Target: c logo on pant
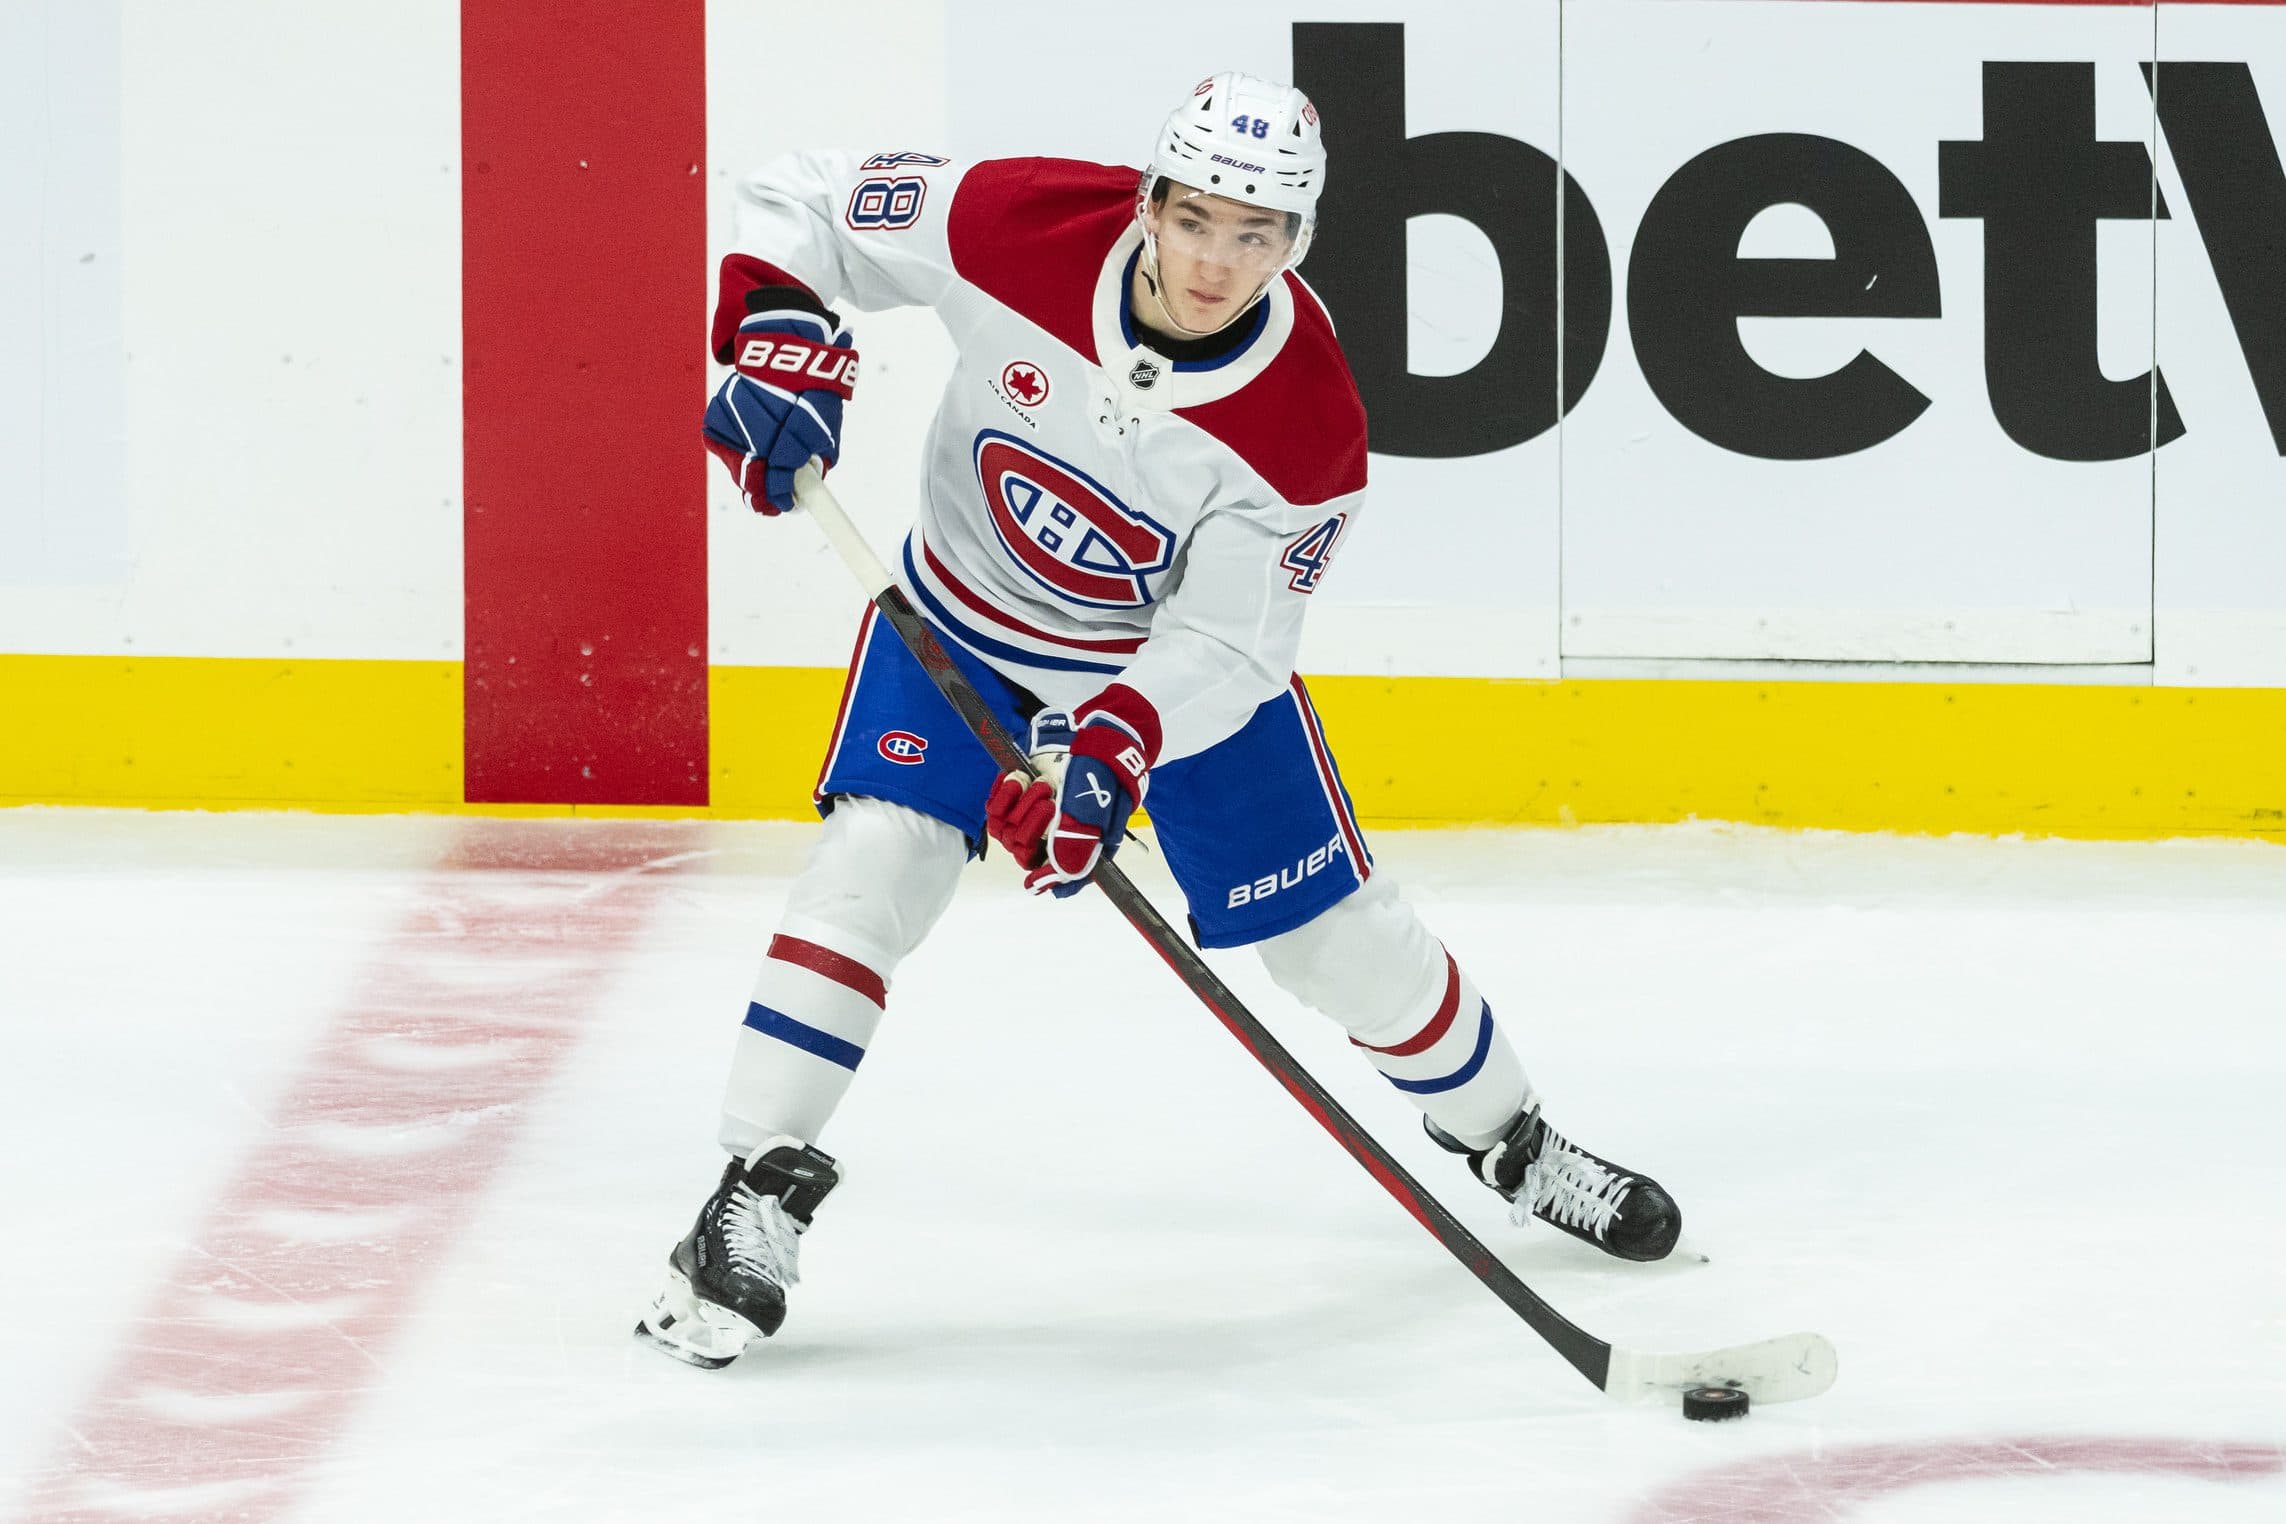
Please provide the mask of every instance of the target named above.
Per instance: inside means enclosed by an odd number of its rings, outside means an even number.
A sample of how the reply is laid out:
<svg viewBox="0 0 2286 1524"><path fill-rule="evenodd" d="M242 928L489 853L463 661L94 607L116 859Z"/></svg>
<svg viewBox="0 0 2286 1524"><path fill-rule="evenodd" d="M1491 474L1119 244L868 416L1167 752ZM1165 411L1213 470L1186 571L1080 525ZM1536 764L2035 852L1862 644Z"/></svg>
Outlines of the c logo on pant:
<svg viewBox="0 0 2286 1524"><path fill-rule="evenodd" d="M877 743L877 750L884 759L900 765L918 765L924 761L928 743L925 739L908 731L894 730L882 735Z"/></svg>

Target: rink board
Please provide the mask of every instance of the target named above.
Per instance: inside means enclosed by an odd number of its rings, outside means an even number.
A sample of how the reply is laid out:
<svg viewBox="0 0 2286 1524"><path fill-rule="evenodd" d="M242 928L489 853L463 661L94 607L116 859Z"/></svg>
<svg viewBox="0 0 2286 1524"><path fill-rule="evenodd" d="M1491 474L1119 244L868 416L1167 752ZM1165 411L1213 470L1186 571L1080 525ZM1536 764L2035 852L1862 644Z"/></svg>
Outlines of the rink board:
<svg viewBox="0 0 2286 1524"><path fill-rule="evenodd" d="M1476 0L1441 7L1243 2L1168 13L1213 24L1217 60L1303 80L1354 163L1406 162L1461 132L1533 215L1512 224L1450 185L1387 228L1360 217L1338 169L1309 277L1327 297L1372 404L1374 505L1313 609L1303 653L1362 811L1380 823L1725 819L1856 828L2135 836L2283 828L2286 357L2274 322L2286 9L2276 5L1758 3L1754 0ZM1125 21L1039 0L907 0L857 73L753 83L752 62L789 46L784 16L728 0L580 10L588 23L527 38L514 6L429 1L378 11L35 1L0 26L0 117L43 150L0 173L22 215L0 237L0 366L0 414L44 419L0 440L0 651L0 733L0 801L798 818L848 647L848 579L804 527L755 521L687 436L704 385L705 256L726 246L729 178L798 143L1132 157L1133 132L1196 76L1187 55L1124 71ZM932 314L865 314L866 389L835 484L877 546L898 537L952 347ZM1892 372L1929 405L1857 449L1799 436L1826 381L1857 363ZM2096 199L2050 225L1995 234L1988 178L2011 142ZM2071 362L2055 377L2018 367L2034 329L1993 317L2069 287ZM1798 399L1757 420L1726 414L1729 340ZM537 227L582 254L543 305L515 299ZM655 115L496 89L549 75L577 96L598 64ZM1736 305L1717 348L1666 291ZM1761 209L1736 236L1706 219L1753 191ZM2105 398L2125 433L2064 437ZM1813 278L1844 266L1864 286L1837 296ZM1562 283L1535 261L1560 227ZM1801 183L1805 141L1836 175Z"/></svg>
<svg viewBox="0 0 2286 1524"><path fill-rule="evenodd" d="M2207 833L2286 836L2286 690L2051 685L1830 682L1527 681L1329 676L1311 682L1360 815L1379 826L1726 820L1787 827L2128 838ZM0 802L503 814L675 815L801 819L838 700L842 674L830 668L716 667L709 673L713 739L708 807L466 804L461 769L461 664L0 656L0 689L13 722L0 736Z"/></svg>

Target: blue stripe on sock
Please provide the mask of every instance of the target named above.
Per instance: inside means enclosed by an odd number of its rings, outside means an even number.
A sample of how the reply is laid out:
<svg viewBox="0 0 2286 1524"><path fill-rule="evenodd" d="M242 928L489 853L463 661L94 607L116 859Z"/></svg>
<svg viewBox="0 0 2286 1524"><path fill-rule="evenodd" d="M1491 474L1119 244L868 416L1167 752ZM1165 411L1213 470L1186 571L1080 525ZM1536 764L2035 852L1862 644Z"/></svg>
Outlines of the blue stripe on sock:
<svg viewBox="0 0 2286 1524"><path fill-rule="evenodd" d="M744 1022L744 1026L852 1071L856 1070L865 1050L860 1046L758 1003L750 1003Z"/></svg>
<svg viewBox="0 0 2286 1524"><path fill-rule="evenodd" d="M1473 1053L1463 1066L1451 1074L1440 1078L1409 1080L1386 1076L1398 1090L1416 1094L1437 1094L1457 1088L1475 1077L1487 1059L1495 1026L1488 1004L1480 1002L1482 1014L1479 1033Z"/></svg>

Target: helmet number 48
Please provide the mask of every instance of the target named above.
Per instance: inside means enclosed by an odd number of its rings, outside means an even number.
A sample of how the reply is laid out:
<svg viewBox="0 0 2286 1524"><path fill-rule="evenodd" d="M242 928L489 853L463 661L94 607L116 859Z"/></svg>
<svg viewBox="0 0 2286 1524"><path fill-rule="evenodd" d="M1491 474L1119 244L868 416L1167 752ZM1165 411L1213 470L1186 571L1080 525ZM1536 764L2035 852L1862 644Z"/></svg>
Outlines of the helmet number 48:
<svg viewBox="0 0 2286 1524"><path fill-rule="evenodd" d="M1240 115L1232 119L1231 126L1234 131L1243 134L1249 134L1256 138L1267 138L1270 126L1268 118Z"/></svg>

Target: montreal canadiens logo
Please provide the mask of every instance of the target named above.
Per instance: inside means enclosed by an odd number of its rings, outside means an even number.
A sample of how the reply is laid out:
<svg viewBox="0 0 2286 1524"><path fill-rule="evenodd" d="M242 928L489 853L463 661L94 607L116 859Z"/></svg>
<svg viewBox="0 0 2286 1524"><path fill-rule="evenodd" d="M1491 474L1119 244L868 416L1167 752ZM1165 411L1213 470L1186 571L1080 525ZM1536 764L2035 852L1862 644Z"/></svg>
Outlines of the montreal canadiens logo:
<svg viewBox="0 0 2286 1524"><path fill-rule="evenodd" d="M1061 598L1094 608L1127 609L1145 606L1155 598L1150 580L1170 567L1176 539L1164 526L1129 508L1085 474L1008 435L987 430L977 438L973 458L993 531L1012 560L1031 578Z"/></svg>
<svg viewBox="0 0 2286 1524"><path fill-rule="evenodd" d="M883 734L877 742L877 751L887 761L901 765L915 765L924 761L928 743L924 738L907 731L895 730Z"/></svg>
<svg viewBox="0 0 2286 1524"><path fill-rule="evenodd" d="M1012 362L1004 368L1001 379L1003 389L1012 400L1025 406L1036 407L1043 403L1049 394L1049 384L1044 372L1037 366L1021 360Z"/></svg>

